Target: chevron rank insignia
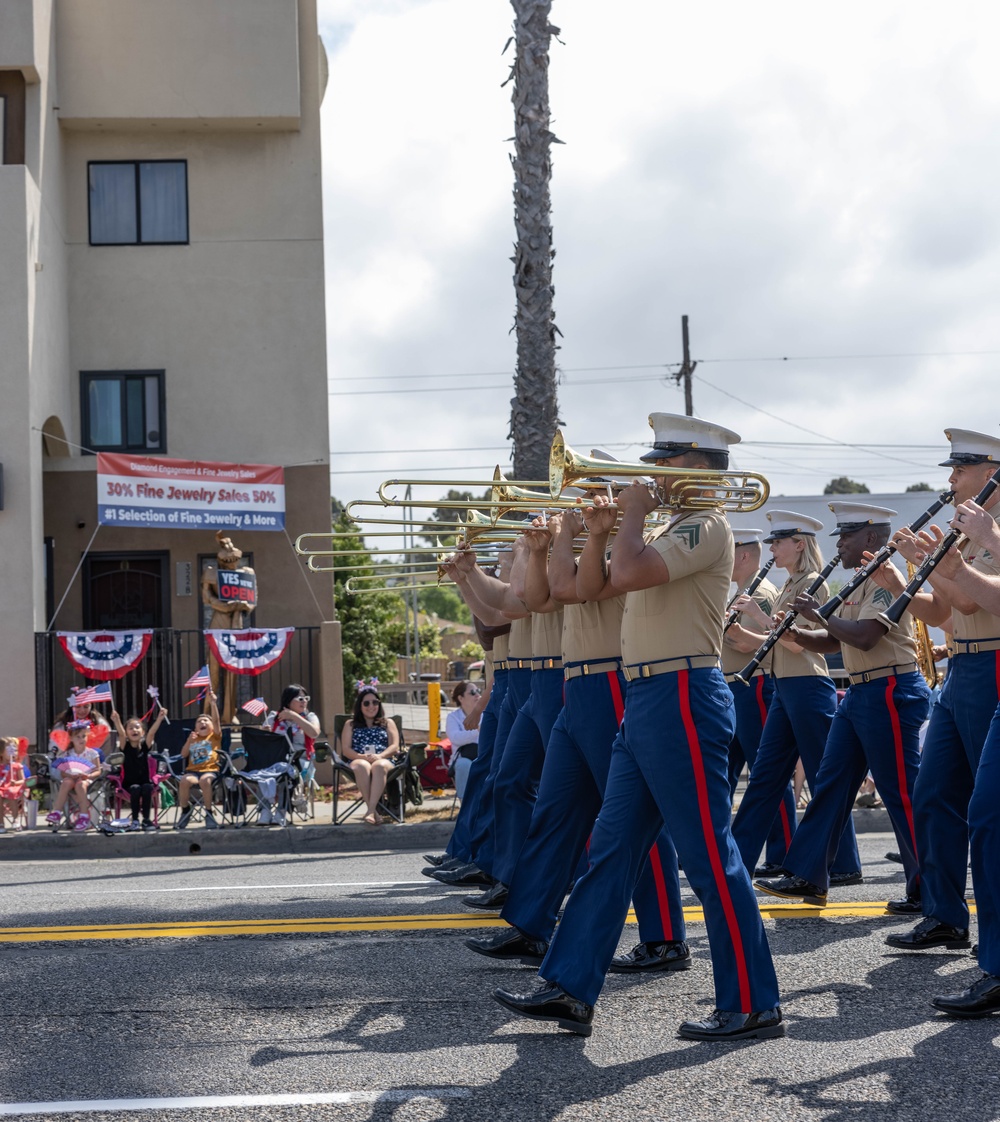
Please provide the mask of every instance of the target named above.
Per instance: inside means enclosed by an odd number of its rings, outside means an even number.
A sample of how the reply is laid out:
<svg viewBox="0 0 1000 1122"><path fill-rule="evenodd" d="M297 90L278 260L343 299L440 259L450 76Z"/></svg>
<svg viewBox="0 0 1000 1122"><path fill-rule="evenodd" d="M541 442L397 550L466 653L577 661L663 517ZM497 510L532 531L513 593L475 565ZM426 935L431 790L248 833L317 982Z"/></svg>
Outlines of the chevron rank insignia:
<svg viewBox="0 0 1000 1122"><path fill-rule="evenodd" d="M701 523L696 522L692 522L678 525L671 531L672 535L680 538L685 542L686 546L689 550L694 549L700 542Z"/></svg>
<svg viewBox="0 0 1000 1122"><path fill-rule="evenodd" d="M890 606L893 601L893 597L887 589L882 588L878 588L873 595L873 602L877 604L881 604L887 607Z"/></svg>

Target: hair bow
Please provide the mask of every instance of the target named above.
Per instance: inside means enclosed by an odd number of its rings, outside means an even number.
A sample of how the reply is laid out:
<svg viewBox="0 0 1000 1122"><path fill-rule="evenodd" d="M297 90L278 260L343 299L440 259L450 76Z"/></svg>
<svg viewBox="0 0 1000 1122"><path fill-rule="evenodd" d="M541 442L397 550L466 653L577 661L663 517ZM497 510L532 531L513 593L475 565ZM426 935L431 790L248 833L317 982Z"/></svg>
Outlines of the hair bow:
<svg viewBox="0 0 1000 1122"><path fill-rule="evenodd" d="M373 676L367 684L364 680L358 680L356 683L356 692L359 694L370 691L378 693L379 680Z"/></svg>

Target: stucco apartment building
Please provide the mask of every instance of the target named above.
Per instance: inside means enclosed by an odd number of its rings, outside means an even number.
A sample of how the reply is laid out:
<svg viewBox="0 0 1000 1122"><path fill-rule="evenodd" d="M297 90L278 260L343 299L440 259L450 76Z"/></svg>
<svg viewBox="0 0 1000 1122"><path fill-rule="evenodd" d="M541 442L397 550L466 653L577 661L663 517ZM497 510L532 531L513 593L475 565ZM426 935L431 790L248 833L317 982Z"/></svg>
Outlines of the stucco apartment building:
<svg viewBox="0 0 1000 1122"><path fill-rule="evenodd" d="M0 180L0 462L3 471L0 519L0 733L30 733L46 707L65 698L65 667L58 666L44 631L154 627L162 650L144 674L177 675L201 655L199 571L217 548L211 531L101 526L97 534L96 449L184 459L274 464L285 468L288 536L328 528L330 514L319 111L326 81L326 58L317 30L315 0L2 0L0 7L0 105L3 123ZM339 685L319 656L339 648L330 624L330 578L305 573L284 533L242 531L231 534L256 569L259 599L255 627L297 626L310 649L313 693L327 711L340 708Z"/></svg>

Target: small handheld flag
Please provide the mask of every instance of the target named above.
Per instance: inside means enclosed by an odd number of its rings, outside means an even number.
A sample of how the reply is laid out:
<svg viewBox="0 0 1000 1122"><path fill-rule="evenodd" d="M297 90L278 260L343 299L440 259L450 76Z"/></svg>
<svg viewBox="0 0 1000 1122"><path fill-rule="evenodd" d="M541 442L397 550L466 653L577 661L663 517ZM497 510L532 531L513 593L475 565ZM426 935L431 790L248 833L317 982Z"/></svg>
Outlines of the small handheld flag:
<svg viewBox="0 0 1000 1122"><path fill-rule="evenodd" d="M185 688L199 688L209 687L211 684L207 663L185 682Z"/></svg>
<svg viewBox="0 0 1000 1122"><path fill-rule="evenodd" d="M242 708L254 716L258 717L264 714L267 710L267 706L262 696L243 703Z"/></svg>

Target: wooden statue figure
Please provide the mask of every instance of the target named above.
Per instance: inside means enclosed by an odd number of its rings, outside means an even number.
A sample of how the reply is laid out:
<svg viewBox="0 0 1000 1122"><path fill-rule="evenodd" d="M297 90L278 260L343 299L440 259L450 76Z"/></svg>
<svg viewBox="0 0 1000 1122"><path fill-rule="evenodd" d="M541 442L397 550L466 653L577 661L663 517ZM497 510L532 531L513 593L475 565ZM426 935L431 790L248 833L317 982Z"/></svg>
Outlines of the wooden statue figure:
<svg viewBox="0 0 1000 1122"><path fill-rule="evenodd" d="M201 594L203 604L213 611L208 625L209 629L238 630L247 626L249 613L256 607L256 578L253 568L239 565L243 554L221 530L215 534L219 547L216 566L207 566L202 577ZM236 711L236 675L229 671L222 671L213 653L209 650L208 663L213 692L217 695L223 723L232 724Z"/></svg>

